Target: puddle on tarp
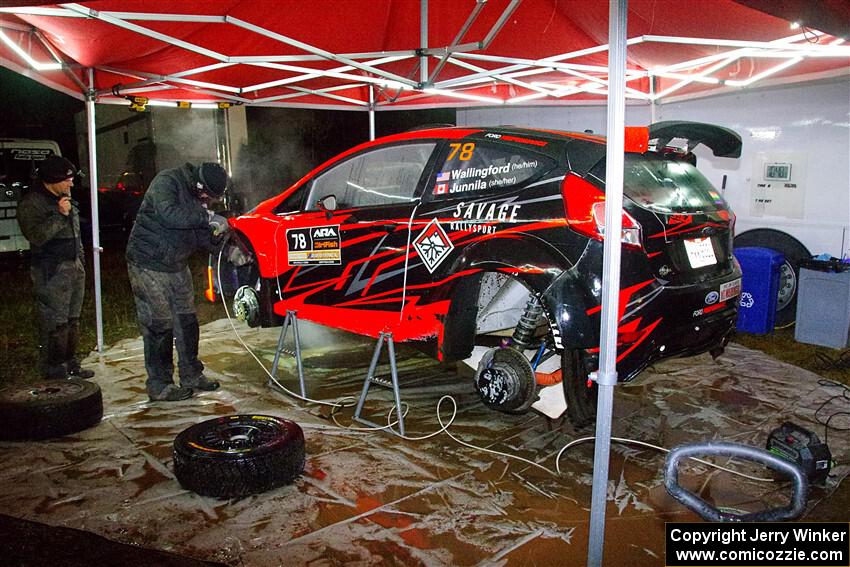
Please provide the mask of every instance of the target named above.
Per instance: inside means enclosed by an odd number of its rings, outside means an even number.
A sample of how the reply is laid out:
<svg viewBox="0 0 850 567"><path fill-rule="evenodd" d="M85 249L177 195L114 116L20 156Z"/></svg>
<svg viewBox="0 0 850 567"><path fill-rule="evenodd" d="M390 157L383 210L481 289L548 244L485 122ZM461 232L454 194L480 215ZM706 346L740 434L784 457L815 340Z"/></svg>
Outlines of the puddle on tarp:
<svg viewBox="0 0 850 567"><path fill-rule="evenodd" d="M201 352L209 376L222 382L222 388L173 405L147 403L140 340L123 341L104 352L101 364L92 356L103 392L106 418L99 426L67 438L39 443L2 444L0 513L88 530L112 539L236 565L308 564L313 565L518 565L539 564L582 565L586 562L593 451L592 442L575 446L560 458L561 476L554 476L531 465L460 446L444 434L414 443L387 434L340 429L328 418L329 410L296 402L267 387L268 377L235 338L226 320L203 326ZM636 384L617 387L613 434L669 447L678 443L722 439L763 446L768 432L788 419L819 432L813 412L834 393L817 384L818 377L734 345L715 363L707 356L667 361L646 371ZM305 473L291 485L259 495L228 501L204 498L182 489L173 476L172 443L178 432L199 421L236 412L279 415L298 422L305 431L308 458ZM536 414L506 415L484 410L472 388L468 372L459 372L399 344L399 370L403 401L410 406L404 422L410 437L438 430L437 403L442 394L452 394L458 405L451 433L466 442L537 461L554 472L554 457L567 442L590 433ZM663 565L664 522L699 520L666 494L660 472L664 455L639 446L613 445L606 517L605 563L612 565ZM359 395L375 343L301 323L307 391L313 398L330 400ZM695 463L684 463L679 477L684 486L716 505L748 511L786 504L789 494L780 486L731 477ZM241 336L270 368L279 330L239 328ZM373 385L363 416L383 424L393 403L390 392ZM838 466L826 487L813 489L809 507L829 496L850 467ZM278 377L287 388L298 389L294 360L286 355L281 359ZM850 440L837 434L829 439L834 458L845 463L850 455ZM771 476L763 468L738 464L748 474ZM352 407L336 415L343 424L351 424ZM378 372L389 372L385 352ZM442 418L450 419L450 404L443 404Z"/></svg>

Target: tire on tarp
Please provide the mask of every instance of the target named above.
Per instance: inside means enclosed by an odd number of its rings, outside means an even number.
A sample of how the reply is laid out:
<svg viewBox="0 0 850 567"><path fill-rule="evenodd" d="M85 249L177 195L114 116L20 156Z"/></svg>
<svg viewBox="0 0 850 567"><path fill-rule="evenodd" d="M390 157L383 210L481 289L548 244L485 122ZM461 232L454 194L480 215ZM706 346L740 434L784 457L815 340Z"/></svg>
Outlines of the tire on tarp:
<svg viewBox="0 0 850 567"><path fill-rule="evenodd" d="M28 385L11 386L0 389L0 440L40 440L63 436L89 428L99 423L103 415L103 407L101 389L96 383L79 379L46 381Z"/></svg>
<svg viewBox="0 0 850 567"><path fill-rule="evenodd" d="M240 497L267 491L291 482L303 472L305 461L305 447L303 431L296 423L279 417L264 415L234 415L219 417L193 425L177 435L173 447L175 476L183 487L201 495L222 498Z"/></svg>
<svg viewBox="0 0 850 567"><path fill-rule="evenodd" d="M565 349L562 354L562 380L567 406L567 414L571 422L575 427L582 428L594 423L596 416L598 389L596 382L588 383L588 373L583 362L581 352L576 350Z"/></svg>

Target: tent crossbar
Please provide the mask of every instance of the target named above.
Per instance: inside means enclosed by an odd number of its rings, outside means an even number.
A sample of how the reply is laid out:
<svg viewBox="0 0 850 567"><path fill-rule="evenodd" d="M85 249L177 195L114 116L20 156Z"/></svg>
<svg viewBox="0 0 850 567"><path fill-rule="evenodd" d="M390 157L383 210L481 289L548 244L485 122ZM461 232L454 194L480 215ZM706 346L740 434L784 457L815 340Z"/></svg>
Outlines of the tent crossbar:
<svg viewBox="0 0 850 567"><path fill-rule="evenodd" d="M82 81L70 68L68 64L64 61L62 57L46 38L40 30L35 29L34 34L47 51L52 55L56 62L62 65L62 70L66 76L74 82L80 90L81 93L85 93L89 91L89 88Z"/></svg>
<svg viewBox="0 0 850 567"><path fill-rule="evenodd" d="M299 76L282 79L245 87L241 92L248 92L283 84L288 84L321 77L326 77L347 80L360 81L382 85L393 84L398 84L396 81L364 75L356 75L330 70L312 70L308 68L281 64L277 63L256 63L249 63L249 65L259 67L295 72L304 74ZM399 84L401 86L406 87L408 86Z"/></svg>
<svg viewBox="0 0 850 567"><path fill-rule="evenodd" d="M555 61L551 61L540 59L535 60L522 58L470 53L457 53L456 57L476 60L523 65L527 67L532 67L547 68L555 70L562 69L573 69L606 73L608 72L607 67L599 65L592 65L573 63L566 63Z"/></svg>
<svg viewBox="0 0 850 567"><path fill-rule="evenodd" d="M493 78L511 84L524 88L546 94L553 94L546 88L502 75L494 75ZM478 72L485 70L475 65L457 59L451 58L451 63L460 67Z"/></svg>
<svg viewBox="0 0 850 567"><path fill-rule="evenodd" d="M58 17L85 18L89 17L83 14L69 11L63 8L55 8L33 7L23 6L21 7L0 7L0 14L4 13L8 14L19 15L53 16Z"/></svg>
<svg viewBox="0 0 850 567"><path fill-rule="evenodd" d="M276 80L249 86L242 89L243 93L305 81L325 76L336 76L337 78L352 79L357 81L366 80L366 77L359 75L349 75L341 76L344 72L353 70L353 67L348 65L326 70L317 70L306 67L301 69L306 72L301 75ZM367 64L372 65L378 65L405 59L413 56L390 56L368 61ZM283 69L279 64L257 61L248 64L270 68ZM388 82L386 79L375 79L374 82L384 84ZM340 75L332 75L329 73L336 73Z"/></svg>
<svg viewBox="0 0 850 567"><path fill-rule="evenodd" d="M104 66L97 69L107 72L140 78L154 83L171 82L189 85L204 88L218 90L235 94L240 92L240 88L182 78L174 75L159 75L138 71L131 71L112 67ZM125 85L130 88L134 88L144 85L135 84Z"/></svg>
<svg viewBox="0 0 850 567"><path fill-rule="evenodd" d="M755 49L777 49L777 43L773 41L768 42L760 41L734 40L701 38L645 35L643 37L645 41L659 43L670 43L690 45L700 45L722 47L752 48ZM832 45L803 44L783 43L780 48L787 50L794 51L820 50L833 52L837 55L846 56L850 56L850 46Z"/></svg>
<svg viewBox="0 0 850 567"><path fill-rule="evenodd" d="M235 65L237 63L229 62L231 63L222 62L208 65L174 73L167 75L167 77L175 77L179 78L210 71L228 67Z"/></svg>
<svg viewBox="0 0 850 567"><path fill-rule="evenodd" d="M150 29L118 18L112 17L107 14L76 4L63 4L64 8L113 25L163 42L220 61L226 62L228 58L224 55L219 53Z"/></svg>
<svg viewBox="0 0 850 567"><path fill-rule="evenodd" d="M204 23L225 23L225 16L209 15L187 14L154 13L134 12L109 11L102 11L98 13L122 20L179 22Z"/></svg>
<svg viewBox="0 0 850 567"><path fill-rule="evenodd" d="M731 51L711 55L656 68L652 72L659 72L678 71L698 67L722 59L735 55L741 57L750 55L755 51L751 49L739 49ZM774 40L766 43L781 49L784 46L799 41L807 40L807 34L796 34ZM810 32L817 36L823 35L822 32Z"/></svg>
<svg viewBox="0 0 850 567"><path fill-rule="evenodd" d="M534 65L522 64L514 65L474 75L448 80L435 85L440 88L446 88L463 84L470 84L474 81L486 82L495 74L506 75L512 77L526 76L529 74L537 74L544 73L549 71L548 63L553 62L558 62L607 51L608 44L601 45L547 57L540 60L545 67L530 69ZM626 45L635 45L644 42L643 37L636 37L628 40Z"/></svg>
<svg viewBox="0 0 850 567"><path fill-rule="evenodd" d="M497 98L466 93L456 90L451 90L435 88L418 89L423 92L432 95L445 96L467 100L475 101L498 105L504 104L504 100Z"/></svg>
<svg viewBox="0 0 850 567"><path fill-rule="evenodd" d="M457 48L465 35L475 21L486 4L486 0L476 0L476 3L472 10L454 38L441 57L428 79L428 83L433 83L445 65L451 53L453 48ZM481 48L476 43L476 49Z"/></svg>
<svg viewBox="0 0 850 567"><path fill-rule="evenodd" d="M481 49L486 49L494 39L495 37L502 28L508 19L520 4L522 0L511 0L508 5L489 31L482 42Z"/></svg>
<svg viewBox="0 0 850 567"><path fill-rule="evenodd" d="M327 58L316 55L276 55L254 56L232 56L228 59L233 63L271 62L288 63L327 61ZM416 50L402 50L400 51L385 51L342 54L341 56L351 59L372 59L379 58L388 61L398 61L416 56Z"/></svg>
<svg viewBox="0 0 850 567"><path fill-rule="evenodd" d="M729 86L742 87L748 86L760 80L792 66L798 63L804 59L803 57L798 57L793 59L789 59L762 72L752 76L745 80L728 80L724 83Z"/></svg>
<svg viewBox="0 0 850 567"><path fill-rule="evenodd" d="M572 69L559 69L559 72L584 79L592 83L607 87L609 84L609 80L584 73L580 71ZM649 100L649 95L635 88L624 86L624 89L627 97L630 95L634 98ZM633 80L638 77L634 77Z"/></svg>
<svg viewBox="0 0 850 567"><path fill-rule="evenodd" d="M44 63L37 61L25 50L14 41L4 32L0 29L0 41L6 45L32 68L37 71L54 70L58 70L63 68L62 62L56 63ZM26 33L30 38L33 34L33 30L29 29L19 33Z"/></svg>
<svg viewBox="0 0 850 567"><path fill-rule="evenodd" d="M145 92L152 92L170 90L174 90L178 87L171 85L150 85L137 88L130 88L128 89L122 88L116 91L122 95L130 95ZM106 95L114 94L111 89L101 89L96 92L96 96L100 97Z"/></svg>
<svg viewBox="0 0 850 567"><path fill-rule="evenodd" d="M356 83L352 84L346 84L327 87L320 89L316 89L312 92L297 92L254 99L251 101L254 103L264 103L299 98L311 94L328 93L341 90L346 90L356 88L360 88L368 85L364 83ZM350 99L350 101L354 101L357 99Z"/></svg>
<svg viewBox="0 0 850 567"><path fill-rule="evenodd" d="M419 57L420 83L425 84L428 82L428 57L425 51L428 47L428 0L420 0L420 44L419 49L421 53Z"/></svg>
<svg viewBox="0 0 850 567"><path fill-rule="evenodd" d="M300 87L288 86L287 88L306 94L310 94L327 98L361 106L368 107L369 105L368 101L350 98L332 94L318 90L308 89Z"/></svg>
<svg viewBox="0 0 850 567"><path fill-rule="evenodd" d="M33 26L29 25L22 24L5 20L0 20L0 28L4 28L20 32L30 33L35 29Z"/></svg>
<svg viewBox="0 0 850 567"><path fill-rule="evenodd" d="M226 16L227 22L260 35L303 50L310 53L321 56L327 59L336 61L350 65L355 68L380 76L397 81L412 87L416 87L416 83L404 77L382 70L327 51L278 33L272 31L231 16Z"/></svg>

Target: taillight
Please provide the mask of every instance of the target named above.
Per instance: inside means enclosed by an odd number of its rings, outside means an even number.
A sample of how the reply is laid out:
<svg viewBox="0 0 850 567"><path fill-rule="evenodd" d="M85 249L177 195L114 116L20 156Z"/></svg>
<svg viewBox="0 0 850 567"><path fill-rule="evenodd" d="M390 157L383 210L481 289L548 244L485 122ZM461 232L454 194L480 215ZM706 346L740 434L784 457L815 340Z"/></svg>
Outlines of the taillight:
<svg viewBox="0 0 850 567"><path fill-rule="evenodd" d="M622 220L621 243L625 246L642 249L641 236L641 228L637 221L624 210L622 211ZM598 202L593 205L593 215L598 232L604 236L605 226L605 210L606 202Z"/></svg>
<svg viewBox="0 0 850 567"><path fill-rule="evenodd" d="M605 195L599 188L575 175L567 175L562 185L562 192L568 224L572 230L591 238L602 241L605 230ZM640 224L623 209L621 240L623 245L630 248L642 249L641 230Z"/></svg>

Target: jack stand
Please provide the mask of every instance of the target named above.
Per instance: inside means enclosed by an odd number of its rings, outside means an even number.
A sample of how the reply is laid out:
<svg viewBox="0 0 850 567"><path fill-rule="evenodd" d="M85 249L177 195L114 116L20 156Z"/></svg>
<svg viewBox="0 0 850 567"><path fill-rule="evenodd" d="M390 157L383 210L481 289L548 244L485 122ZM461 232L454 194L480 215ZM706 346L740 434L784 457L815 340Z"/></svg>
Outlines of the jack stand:
<svg viewBox="0 0 850 567"><path fill-rule="evenodd" d="M288 310L281 331L273 363L272 374L272 378L276 379L281 352L295 357L300 387L301 396L306 398L306 392L302 361L301 353L300 340L296 311L292 310ZM288 329L291 323L294 329L294 334L295 352L287 351L284 348L284 343ZM273 380L269 379L269 385L273 387L278 387Z"/></svg>
<svg viewBox="0 0 850 567"><path fill-rule="evenodd" d="M395 400L396 413L398 417L398 426L400 437L405 435L402 407L400 397L394 345L391 333L382 332L379 336L371 362L353 418L357 422L377 428L383 427L361 417L361 413L369 389L372 384L392 388ZM375 377L376 368L384 341L388 344L388 355L391 373L391 382L384 378ZM391 429L392 434L397 434Z"/></svg>

